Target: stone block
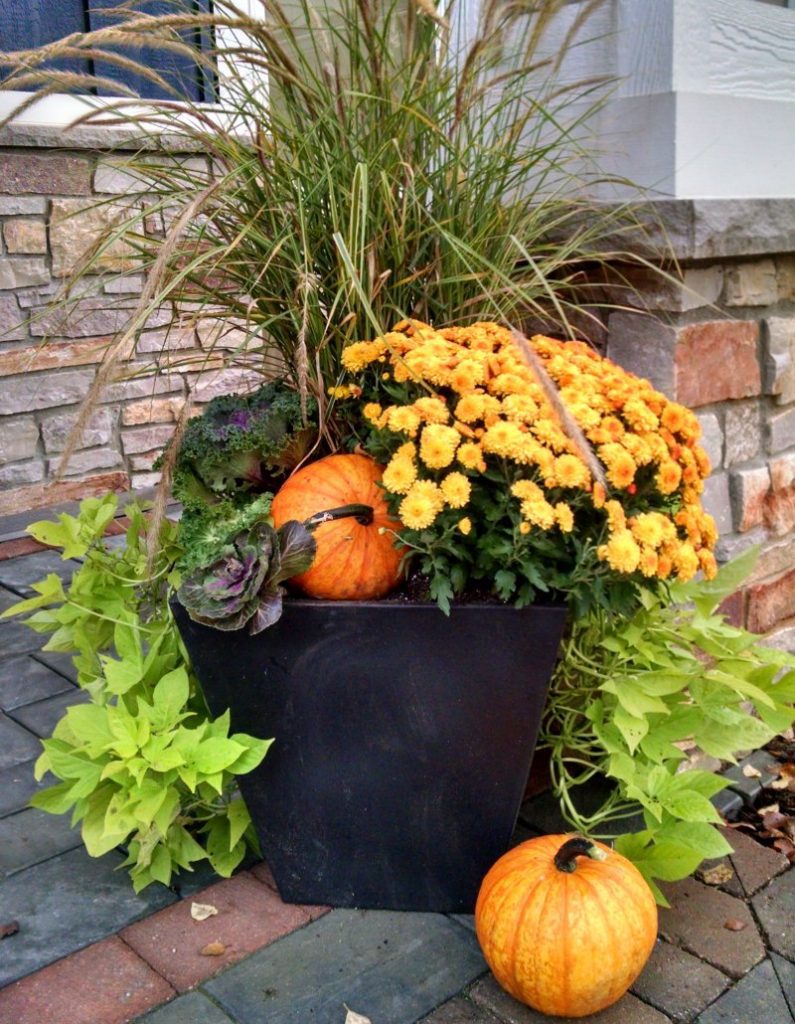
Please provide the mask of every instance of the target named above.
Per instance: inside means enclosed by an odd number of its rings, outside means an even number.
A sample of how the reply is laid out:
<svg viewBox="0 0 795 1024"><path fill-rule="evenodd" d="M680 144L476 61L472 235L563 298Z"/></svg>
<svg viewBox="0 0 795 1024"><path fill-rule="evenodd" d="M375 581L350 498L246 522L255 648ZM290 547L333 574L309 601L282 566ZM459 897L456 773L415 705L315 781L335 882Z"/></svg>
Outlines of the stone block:
<svg viewBox="0 0 795 1024"><path fill-rule="evenodd" d="M755 396L761 393L761 373L757 355L759 324L754 321L714 321L682 327L678 330L674 361L675 399L692 408L716 402Z"/></svg>
<svg viewBox="0 0 795 1024"><path fill-rule="evenodd" d="M790 960L795 961L795 916L792 912L792 908L795 904L795 871L790 870L775 879L752 900L753 908L767 937L770 948Z"/></svg>
<svg viewBox="0 0 795 1024"><path fill-rule="evenodd" d="M740 900L689 877L679 882L664 885L663 890L671 908L659 908L659 930L662 937L735 978L741 977L765 956L765 949L748 906ZM727 920L743 921L745 928L739 931L733 931L723 927Z"/></svg>
<svg viewBox="0 0 795 1024"><path fill-rule="evenodd" d="M36 483L44 479L44 466L41 460L34 459L29 461L10 463L0 467L0 488L12 488Z"/></svg>
<svg viewBox="0 0 795 1024"><path fill-rule="evenodd" d="M724 425L725 437L725 465L730 466L748 461L756 456L760 450L762 441L761 434L761 411L758 401L731 402L726 405Z"/></svg>
<svg viewBox="0 0 795 1024"><path fill-rule="evenodd" d="M26 316L20 308L14 294L0 294L0 341L7 342L7 341L24 340L28 338L28 329L25 323Z"/></svg>
<svg viewBox="0 0 795 1024"><path fill-rule="evenodd" d="M795 626L789 626L765 635L764 642L765 646L773 647L791 654L795 654Z"/></svg>
<svg viewBox="0 0 795 1024"><path fill-rule="evenodd" d="M769 460L768 464L771 478L771 484L773 491L778 491L788 489L795 481L795 451L785 453Z"/></svg>
<svg viewBox="0 0 795 1024"><path fill-rule="evenodd" d="M471 1000L477 1007L496 1015L498 1020L507 1024L551 1024L552 1020L558 1024L573 1024L584 1019L595 1024L665 1024L668 1018L630 993L599 1014L583 1018L556 1017L552 1018L518 1002L498 985L493 976L489 975L476 983L470 993ZM459 1020L465 1024L471 1019L477 1023L495 1019L479 1017L470 1018L442 1017L442 1021L458 1024ZM437 1017L433 1016L428 1019L436 1024Z"/></svg>
<svg viewBox="0 0 795 1024"><path fill-rule="evenodd" d="M39 430L33 418L28 416L21 416L11 420L4 421L0 430L0 467L3 463L32 458L36 453L39 436Z"/></svg>
<svg viewBox="0 0 795 1024"><path fill-rule="evenodd" d="M728 474L721 472L711 474L705 481L702 499L703 506L708 513L714 517L719 534L732 531L732 517Z"/></svg>
<svg viewBox="0 0 795 1024"><path fill-rule="evenodd" d="M0 216L10 216L32 214L45 214L47 207L47 201L46 197L15 195L0 195Z"/></svg>
<svg viewBox="0 0 795 1024"><path fill-rule="evenodd" d="M130 428L122 431L122 444L125 455L137 454L151 451L158 448L162 449L170 440L174 429L172 424L164 424Z"/></svg>
<svg viewBox="0 0 795 1024"><path fill-rule="evenodd" d="M785 996L770 960L766 960L756 967L732 989L724 994L698 1018L698 1024L748 1024L752 1021L765 1021L786 1024L793 1019Z"/></svg>
<svg viewBox="0 0 795 1024"><path fill-rule="evenodd" d="M3 234L7 252L14 254L47 254L47 238L46 225L40 220L17 219L4 222Z"/></svg>
<svg viewBox="0 0 795 1024"><path fill-rule="evenodd" d="M179 397L157 399L153 398L131 402L122 408L122 423L126 426L143 425L153 423L176 423L184 405L184 399Z"/></svg>
<svg viewBox="0 0 795 1024"><path fill-rule="evenodd" d="M27 808L2 820L0 831L2 838L0 845L0 877L8 876L82 845L81 832L70 828L68 817L60 815L52 815L33 808Z"/></svg>
<svg viewBox="0 0 795 1024"><path fill-rule="evenodd" d="M113 157L104 158L98 165L94 175L94 192L106 194L129 194L137 192L145 192L155 184L162 173L169 170L189 177L185 177L186 184L197 176L203 176L206 182L208 170L207 160L200 156L165 156L147 157L142 160L139 155L133 158ZM146 164L152 165L152 172L149 176L145 169Z"/></svg>
<svg viewBox="0 0 795 1024"><path fill-rule="evenodd" d="M77 419L76 413L57 413L42 420L41 429L45 450L49 453L63 451L68 437ZM90 447L109 444L112 436L114 421L113 410L102 406L93 412L82 435L81 446Z"/></svg>
<svg viewBox="0 0 795 1024"><path fill-rule="evenodd" d="M144 280L143 276L138 274L126 274L121 276L111 277L105 280L103 286L103 290L108 294L139 294L143 288Z"/></svg>
<svg viewBox="0 0 795 1024"><path fill-rule="evenodd" d="M204 374L189 375L189 380L193 387L193 399L198 404L205 403L218 396L229 393L249 393L255 390L263 384L264 378L262 374L256 371L236 368L230 368Z"/></svg>
<svg viewBox="0 0 795 1024"><path fill-rule="evenodd" d="M59 694L32 704L25 704L14 709L8 713L9 717L37 737L44 738L50 737L55 727L69 708L78 704L89 703L89 696L87 692L71 686L69 689Z"/></svg>
<svg viewBox="0 0 795 1024"><path fill-rule="evenodd" d="M779 623L795 614L795 567L772 581L755 584L748 588L748 630L758 633L767 633Z"/></svg>
<svg viewBox="0 0 795 1024"><path fill-rule="evenodd" d="M86 395L94 375L93 370L69 370L25 375L13 378L13 383L5 383L0 390L0 416L40 409L44 409L77 403Z"/></svg>
<svg viewBox="0 0 795 1024"><path fill-rule="evenodd" d="M734 534L728 533L720 535L715 551L716 559L722 563L738 556L753 546L763 544L766 539L766 533L763 527L758 526L742 534Z"/></svg>
<svg viewBox="0 0 795 1024"><path fill-rule="evenodd" d="M764 519L765 501L770 490L770 474L766 465L735 470L730 474L730 491L734 525L736 530L743 532L762 524Z"/></svg>
<svg viewBox="0 0 795 1024"><path fill-rule="evenodd" d="M0 708L4 711L12 710L22 705L39 701L63 692L73 690L72 684L63 677L29 656L6 658L0 664Z"/></svg>
<svg viewBox="0 0 795 1024"><path fill-rule="evenodd" d="M795 485L784 490L772 491L768 496L765 506L765 523L770 533L776 537L784 536L795 528Z"/></svg>
<svg viewBox="0 0 795 1024"><path fill-rule="evenodd" d="M136 493L147 492L157 487L160 481L160 473L150 472L133 472L131 475L131 488Z"/></svg>
<svg viewBox="0 0 795 1024"><path fill-rule="evenodd" d="M308 923L310 917L301 907L284 904L277 894L244 872L207 888L197 895L198 901L218 907L219 914L200 923L192 919L189 900L182 901L124 930L120 936L179 992L187 990L264 946ZM219 941L225 948L223 955L210 957L200 951L212 941Z"/></svg>
<svg viewBox="0 0 795 1024"><path fill-rule="evenodd" d="M87 497L103 495L110 491L121 492L129 490L130 482L126 472L111 472L91 476L81 480L72 480L34 485L0 493L0 515L37 509L63 502L75 501Z"/></svg>
<svg viewBox="0 0 795 1024"><path fill-rule="evenodd" d="M156 449L146 453L135 455L129 457L129 464L131 469L138 472L150 472L154 463L160 454L160 450Z"/></svg>
<svg viewBox="0 0 795 1024"><path fill-rule="evenodd" d="M779 403L784 404L795 401L795 317L769 317L764 322L763 341L764 389L766 393L776 395Z"/></svg>
<svg viewBox="0 0 795 1024"><path fill-rule="evenodd" d="M607 355L612 360L639 377L647 379L658 389L672 396L674 391L674 354L677 336L674 328L648 315L620 311L609 314Z"/></svg>
<svg viewBox="0 0 795 1024"><path fill-rule="evenodd" d="M697 417L701 426L702 435L700 442L708 456L713 470L719 469L723 465L724 451L724 434L719 415L714 412L703 412Z"/></svg>
<svg viewBox="0 0 795 1024"><path fill-rule="evenodd" d="M416 1021L456 994L487 970L473 934L439 914L412 913L410 929L406 927L406 914L380 911L335 910L252 955L202 986L205 991L236 1020L266 1020L283 1024L329 1024L342 1019L343 1003L364 1013L374 1021Z"/></svg>
<svg viewBox="0 0 795 1024"><path fill-rule="evenodd" d="M763 259L751 262L744 262L730 265L726 268L724 278L724 301L727 306L740 306L744 307L773 305L778 299L778 283L774 259Z"/></svg>
<svg viewBox="0 0 795 1024"><path fill-rule="evenodd" d="M776 453L784 449L795 446L795 407L791 407L770 417L767 422L766 427L768 450L772 453Z"/></svg>
<svg viewBox="0 0 795 1024"><path fill-rule="evenodd" d="M79 1024L124 1024L174 996L173 989L117 937L112 937L75 953L37 973L22 979L0 993L0 1011L4 1019L19 1024L39 1024L43 1022Z"/></svg>
<svg viewBox="0 0 795 1024"><path fill-rule="evenodd" d="M0 353L0 378L20 374L27 374L37 371L100 363L107 348L108 339L99 339L90 341L76 342L50 342L46 344L37 344Z"/></svg>
<svg viewBox="0 0 795 1024"><path fill-rule="evenodd" d="M252 332L244 320L232 319L219 320L206 317L197 321L196 328L198 337L202 347L208 350L217 349L244 351L253 338Z"/></svg>
<svg viewBox="0 0 795 1024"><path fill-rule="evenodd" d="M131 214L130 207L120 203L87 204L84 200L68 199L54 199L52 203L50 225L50 245L52 257L52 272L55 277L66 277L75 267L79 260ZM108 246L93 266L98 270L121 272L135 269L137 262L133 247L123 239L117 239Z"/></svg>
<svg viewBox="0 0 795 1024"><path fill-rule="evenodd" d="M15 294L20 307L26 310L38 311L34 307L40 307L47 304L58 289L58 282L51 280L43 285L25 289L17 290Z"/></svg>
<svg viewBox="0 0 795 1024"><path fill-rule="evenodd" d="M22 148L0 152L0 180L4 194L12 196L23 196L28 193L45 196L56 195L89 196L91 191L92 160L87 156Z"/></svg>
<svg viewBox="0 0 795 1024"><path fill-rule="evenodd" d="M0 769L5 769L13 767L38 757L41 753L41 746L36 736L4 714L0 714Z"/></svg>
<svg viewBox="0 0 795 1024"><path fill-rule="evenodd" d="M111 300L96 297L82 300L73 307L48 311L38 316L31 323L31 334L36 337L60 337L67 338L102 337L106 339L125 329L129 323L131 310L119 306Z"/></svg>
<svg viewBox="0 0 795 1024"><path fill-rule="evenodd" d="M694 1018L728 988L730 980L725 974L694 956L667 942L658 941L646 966L631 989L640 999L662 1011L675 1022L689 1022Z"/></svg>
<svg viewBox="0 0 795 1024"><path fill-rule="evenodd" d="M157 374L152 373L152 363L132 362L127 364L119 374L116 382L107 386L103 392L103 400L109 403L140 398L149 398L159 394L184 393L185 383L183 376L175 372L163 371Z"/></svg>
<svg viewBox="0 0 795 1024"><path fill-rule="evenodd" d="M46 283L50 277L50 273L45 262L42 258L23 256L0 257L0 290L14 290Z"/></svg>
<svg viewBox="0 0 795 1024"><path fill-rule="evenodd" d="M776 266L778 281L778 296L780 301L787 301L791 299L795 299L795 257L788 255L784 255L776 258Z"/></svg>
<svg viewBox="0 0 795 1024"><path fill-rule="evenodd" d="M84 449L73 453L63 468L64 476L68 478L102 469L121 467L123 460L120 452L111 447ZM48 474L53 475L60 466L60 456L48 462Z"/></svg>
<svg viewBox="0 0 795 1024"><path fill-rule="evenodd" d="M466 998L457 997L444 1004L431 1014L423 1019L419 1024L500 1024L500 1020L486 1009L477 1006Z"/></svg>
<svg viewBox="0 0 795 1024"><path fill-rule="evenodd" d="M762 548L751 578L752 582L758 581L785 571L795 566L795 535L776 542L767 542Z"/></svg>
<svg viewBox="0 0 795 1024"><path fill-rule="evenodd" d="M171 327L144 331L139 338L137 344L137 350L139 354L146 354L188 349L197 347L196 332L192 326L183 326L176 324Z"/></svg>
<svg viewBox="0 0 795 1024"><path fill-rule="evenodd" d="M5 920L17 919L24 925L18 939L5 941L0 966L0 986L9 984L81 948L115 933L129 924L175 901L175 896L160 884L148 886L140 895L135 895L126 872L118 870L124 858L114 851L100 858L92 858L80 847L10 877L0 884L0 900ZM91 975L91 985L80 984L95 993L100 989L95 975ZM38 1023L58 1020L57 1016L36 1017Z"/></svg>

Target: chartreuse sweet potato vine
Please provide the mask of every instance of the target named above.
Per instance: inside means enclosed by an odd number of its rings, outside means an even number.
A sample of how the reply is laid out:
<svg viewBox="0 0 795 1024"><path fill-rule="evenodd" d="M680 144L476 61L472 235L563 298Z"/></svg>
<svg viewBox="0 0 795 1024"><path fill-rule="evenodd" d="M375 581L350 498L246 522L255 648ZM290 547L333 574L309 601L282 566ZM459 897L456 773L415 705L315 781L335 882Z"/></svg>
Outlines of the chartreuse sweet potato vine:
<svg viewBox="0 0 795 1024"><path fill-rule="evenodd" d="M173 873L206 859L220 875L228 876L243 859L248 843L255 843L246 806L234 792L235 777L252 769L264 758L270 742L241 733L230 735L228 713L212 721L202 700L168 606L168 598L179 580L173 564L182 550L175 543L175 526L167 520L162 524L157 560L152 570L147 565L143 506L135 503L124 509L131 522L123 549L109 550L101 539L118 506L116 495L82 501L78 517L61 514L58 522L43 521L28 528L35 538L62 550L63 557L84 559L66 589L55 573L33 587L37 596L14 605L5 615L33 612L26 623L38 632L52 635L43 649L73 653L79 684L90 700L69 708L44 746L36 767L37 778L49 771L60 781L33 796L33 805L53 813L72 812L73 823L81 822L81 835L89 855L98 856L120 845L127 848L127 864L136 892L155 880L168 885Z"/></svg>
<svg viewBox="0 0 795 1024"><path fill-rule="evenodd" d="M666 903L654 880L672 881L690 875L704 859L728 854L729 846L714 826L722 820L709 799L728 784L721 775L699 770L678 771L686 756L681 747L694 743L707 754L732 763L740 751L757 748L793 723L795 698L795 657L760 645L758 636L730 625L716 609L722 600L736 589L753 566L757 551L751 551L723 568L714 580L672 584L668 596L643 591L641 607L630 617L609 617L599 610L573 622L554 676L541 743L551 749L554 790L567 820L579 831L604 839L617 835L620 821L642 814L643 830L617 836L614 846L641 870L661 903ZM615 785L601 806L586 813L579 802L585 783L602 776Z"/></svg>

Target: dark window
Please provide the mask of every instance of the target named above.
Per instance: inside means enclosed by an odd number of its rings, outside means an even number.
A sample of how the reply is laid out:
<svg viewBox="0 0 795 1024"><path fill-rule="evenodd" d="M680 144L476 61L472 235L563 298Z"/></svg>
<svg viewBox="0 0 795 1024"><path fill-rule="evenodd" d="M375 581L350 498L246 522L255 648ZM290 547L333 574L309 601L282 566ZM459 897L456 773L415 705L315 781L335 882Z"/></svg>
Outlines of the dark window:
<svg viewBox="0 0 795 1024"><path fill-rule="evenodd" d="M10 51L34 48L57 40L71 33L97 29L114 23L113 17L100 12L122 5L123 0L0 0L0 50ZM157 72L186 99L199 102L211 101L214 97L215 79L193 61L182 55L151 47L113 47L117 52L133 59ZM76 59L54 61L51 66L58 69L96 75L122 83L144 98L170 98L168 91L131 70L105 61ZM183 0L181 7L170 0L141 0L135 8L149 14L165 14L183 10L199 13L210 11L212 0ZM183 36L192 46L208 48L209 31L194 31Z"/></svg>

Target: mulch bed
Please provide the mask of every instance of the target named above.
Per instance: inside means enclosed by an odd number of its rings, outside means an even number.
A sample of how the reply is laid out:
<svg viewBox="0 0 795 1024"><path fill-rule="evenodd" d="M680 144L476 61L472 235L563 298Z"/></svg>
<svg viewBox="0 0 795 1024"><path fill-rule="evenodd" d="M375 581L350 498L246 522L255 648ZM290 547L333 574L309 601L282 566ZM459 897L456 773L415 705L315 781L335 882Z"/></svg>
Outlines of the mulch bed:
<svg viewBox="0 0 795 1024"><path fill-rule="evenodd" d="M759 842L784 854L791 862L795 863L795 740L791 729L788 734L776 737L768 743L764 749L775 758L779 765L779 778L763 788L755 807L745 807L738 816L737 826Z"/></svg>

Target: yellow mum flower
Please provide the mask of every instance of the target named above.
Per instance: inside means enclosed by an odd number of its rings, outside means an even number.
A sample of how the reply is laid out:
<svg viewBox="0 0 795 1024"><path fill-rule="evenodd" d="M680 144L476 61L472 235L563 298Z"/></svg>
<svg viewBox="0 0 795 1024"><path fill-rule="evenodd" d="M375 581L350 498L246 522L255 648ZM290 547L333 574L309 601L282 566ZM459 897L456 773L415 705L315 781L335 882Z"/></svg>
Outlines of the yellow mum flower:
<svg viewBox="0 0 795 1024"><path fill-rule="evenodd" d="M686 582L691 579L695 575L699 568L699 560L695 550L689 542L684 542L679 547L674 556L674 566L676 570L678 579L682 582Z"/></svg>
<svg viewBox="0 0 795 1024"><path fill-rule="evenodd" d="M599 455L606 467L608 480L616 489L626 489L633 483L637 467L633 457L619 444L607 444L600 447Z"/></svg>
<svg viewBox="0 0 795 1024"><path fill-rule="evenodd" d="M629 527L636 540L643 545L655 549L661 546L665 539L664 528L661 521L665 518L658 513L640 513L630 521Z"/></svg>
<svg viewBox="0 0 795 1024"><path fill-rule="evenodd" d="M574 524L574 517L573 512L570 506L561 502L554 505L555 519L557 524L563 533L568 533L572 532Z"/></svg>
<svg viewBox="0 0 795 1024"><path fill-rule="evenodd" d="M505 457L521 459L526 437L517 424L501 420L488 427L482 440L482 445L485 452Z"/></svg>
<svg viewBox="0 0 795 1024"><path fill-rule="evenodd" d="M463 517L457 524L458 528L463 535L467 537L470 533L473 526L469 517Z"/></svg>
<svg viewBox="0 0 795 1024"><path fill-rule="evenodd" d="M482 473L486 471L486 465L480 445L472 442L466 442L461 444L457 451L457 459L466 469L475 470Z"/></svg>
<svg viewBox="0 0 795 1024"><path fill-rule="evenodd" d="M641 552L639 547L629 530L624 529L612 534L607 544L597 549L597 554L616 571L623 573L632 573L638 568Z"/></svg>
<svg viewBox="0 0 795 1024"><path fill-rule="evenodd" d="M510 420L527 424L532 423L538 418L539 408L535 401L526 394L509 394L502 401L501 405L504 416Z"/></svg>
<svg viewBox="0 0 795 1024"><path fill-rule="evenodd" d="M682 474L681 467L674 460L667 459L662 462L655 477L655 482L659 491L665 495L673 493L679 485Z"/></svg>
<svg viewBox="0 0 795 1024"><path fill-rule="evenodd" d="M430 397L424 397L415 401L413 407L423 420L430 423L436 423L445 424L449 421L450 415L445 403L438 398Z"/></svg>
<svg viewBox="0 0 795 1024"><path fill-rule="evenodd" d="M511 494L523 500L541 501L545 500L544 492L534 481L523 479L515 482L511 487Z"/></svg>
<svg viewBox="0 0 795 1024"><path fill-rule="evenodd" d="M702 548L697 553L700 566L707 580L714 579L717 574L717 564L714 555L709 551Z"/></svg>
<svg viewBox="0 0 795 1024"><path fill-rule="evenodd" d="M389 410L387 422L390 430L395 433L407 433L411 437L415 436L420 426L421 421L419 415L413 409L405 407L394 407Z"/></svg>
<svg viewBox="0 0 795 1024"><path fill-rule="evenodd" d="M554 474L559 486L567 488L585 488L590 482L590 472L581 458L570 454L563 454L555 459L554 468Z"/></svg>
<svg viewBox="0 0 795 1024"><path fill-rule="evenodd" d="M446 501L451 508L461 508L469 501L471 490L471 486L470 482L464 474L457 472L451 472L441 482L440 487Z"/></svg>
<svg viewBox="0 0 795 1024"><path fill-rule="evenodd" d="M679 433L685 428L686 422L686 411L684 407L676 403L668 402L661 415L660 421L664 427L673 433Z"/></svg>
<svg viewBox="0 0 795 1024"><path fill-rule="evenodd" d="M438 486L432 481L416 481L401 502L399 510L399 516L404 525L411 529L424 529L430 526L434 521L444 505L444 498Z"/></svg>
<svg viewBox="0 0 795 1024"><path fill-rule="evenodd" d="M445 468L453 461L460 439L460 435L454 428L432 423L423 429L420 442L420 457L426 466L433 469Z"/></svg>
<svg viewBox="0 0 795 1024"><path fill-rule="evenodd" d="M394 454L396 456L411 459L415 457L417 452L416 445L412 442L405 442L404 444L400 445Z"/></svg>
<svg viewBox="0 0 795 1024"><path fill-rule="evenodd" d="M331 386L327 388L328 395L333 398L339 400L343 400L349 398L354 392L353 387L346 385L340 385L338 386Z"/></svg>
<svg viewBox="0 0 795 1024"><path fill-rule="evenodd" d="M659 425L659 421L657 417L641 399L631 399L623 405L622 413L624 418L634 430L640 432L656 430Z"/></svg>
<svg viewBox="0 0 795 1024"><path fill-rule="evenodd" d="M379 338L372 341L357 342L347 346L342 353L341 359L343 367L350 372L356 373L361 371L371 363L377 360L387 352L387 344Z"/></svg>
<svg viewBox="0 0 795 1024"><path fill-rule="evenodd" d="M380 419L383 411L381 405L376 402L365 403L362 411L364 418L377 427L381 426Z"/></svg>
<svg viewBox="0 0 795 1024"><path fill-rule="evenodd" d="M385 488L392 493L406 494L416 479L417 475L417 467L411 458L395 455L384 470L382 481Z"/></svg>
<svg viewBox="0 0 795 1024"><path fill-rule="evenodd" d="M549 530L556 524L556 519L555 510L551 504L544 499L534 499L530 498L522 501L520 507L521 513L523 518L530 523L538 526L545 530Z"/></svg>
<svg viewBox="0 0 795 1024"><path fill-rule="evenodd" d="M606 502L604 507L608 517L608 526L611 533L617 533L626 530L626 519L623 507L618 501L611 499Z"/></svg>
<svg viewBox="0 0 795 1024"><path fill-rule="evenodd" d="M519 534L526 535L530 533L531 529L530 523L526 522L527 521L522 521L519 526Z"/></svg>
<svg viewBox="0 0 795 1024"><path fill-rule="evenodd" d="M658 569L658 556L655 550L644 546L641 550L639 565L640 571L644 577L650 578L656 576Z"/></svg>
<svg viewBox="0 0 795 1024"><path fill-rule="evenodd" d="M481 363L473 359L464 359L450 373L449 379L450 387L455 391L461 394L466 394L471 391L485 380L485 369Z"/></svg>

